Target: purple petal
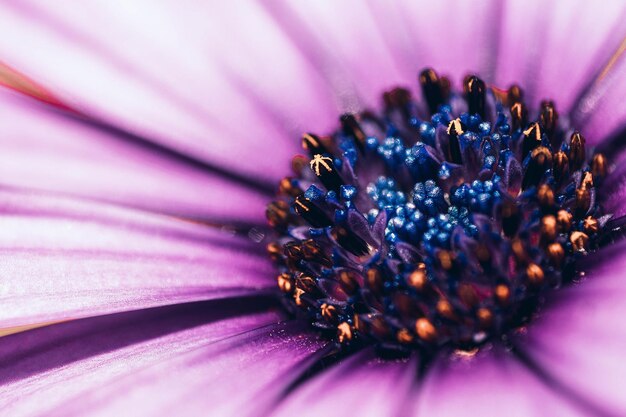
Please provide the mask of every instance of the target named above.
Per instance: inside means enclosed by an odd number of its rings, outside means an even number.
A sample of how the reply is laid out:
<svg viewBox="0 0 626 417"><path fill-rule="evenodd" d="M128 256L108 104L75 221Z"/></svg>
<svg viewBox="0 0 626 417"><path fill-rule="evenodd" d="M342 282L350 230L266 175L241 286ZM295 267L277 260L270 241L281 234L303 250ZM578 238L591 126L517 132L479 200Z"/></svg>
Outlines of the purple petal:
<svg viewBox="0 0 626 417"><path fill-rule="evenodd" d="M622 156L617 156L618 160L616 169L610 175L602 185L599 193L602 198L603 196L602 206L607 213L612 213L615 219L626 215L626 162L623 160L626 152L622 152Z"/></svg>
<svg viewBox="0 0 626 417"><path fill-rule="evenodd" d="M415 373L415 364L408 361L387 361L378 359L372 351L368 350L357 354L325 371L311 380L307 381L298 389L287 396L272 415L281 416L345 416L349 415L368 416L388 416L395 415L400 411L412 384Z"/></svg>
<svg viewBox="0 0 626 417"><path fill-rule="evenodd" d="M212 344L231 337L232 341L224 344L233 346L240 334L275 323L279 318L275 313L263 312L267 304L252 308L247 307L255 300L231 300L197 303L79 320L0 339L0 359L4 365L0 371L0 412L5 415L68 415L82 410L97 411L98 399L116 390L116 382L149 368L178 360L180 356L196 356L197 352L210 350Z"/></svg>
<svg viewBox="0 0 626 417"><path fill-rule="evenodd" d="M542 416L589 416L585 411L574 406L566 398L560 397L512 356L507 352L486 351L470 358L461 358L450 361L445 359L437 361L427 374L414 397L414 408L413 415L433 417L461 416L480 416L484 417L509 416L513 417Z"/></svg>
<svg viewBox="0 0 626 417"><path fill-rule="evenodd" d="M238 237L207 227L169 218L103 205L15 192L0 191L2 206L0 237L3 243L0 256L3 267L2 285L0 289L0 329L177 303L222 297L226 295L256 292L273 288L273 268L259 245L246 238Z"/></svg>
<svg viewBox="0 0 626 417"><path fill-rule="evenodd" d="M626 86L624 75L626 71L626 40L624 40L607 61L601 71L591 81L590 87L580 99L577 106L573 111L572 116L573 122L580 126L581 130L586 136L590 144L598 144L607 137L618 134L622 135L626 122L626 104L623 99ZM623 136L617 141L621 141L623 149Z"/></svg>
<svg viewBox="0 0 626 417"><path fill-rule="evenodd" d="M367 6L362 3L349 2L335 3L321 1L313 3L297 4L266 2L265 6L273 17L276 25L283 30L285 35L292 39L310 61L321 66L322 70L332 77L331 81L339 88L344 90L352 96L344 97L345 110L353 110L360 104L371 105L378 104L380 94L382 89L399 82L406 81L406 74L401 74L389 50L376 28L376 17L371 14ZM359 24L350 24L345 20L349 16L349 21ZM359 103L358 99L364 99L364 103Z"/></svg>
<svg viewBox="0 0 626 417"><path fill-rule="evenodd" d="M0 24L21 40L19 49L14 42L0 41L0 50L4 60L45 86L64 101L84 112L183 152L241 173L274 180L287 171L289 158L300 148L296 135L306 128L327 129L329 117L335 118L333 95L298 52L254 3L239 7L223 5L205 8L194 5L157 5L150 2L119 7L107 4L51 7L45 2L18 3L0 10ZM272 158L258 158L272 148ZM27 50L38 50L38 54L27 54ZM234 19L241 23L232 26Z"/></svg>
<svg viewBox="0 0 626 417"><path fill-rule="evenodd" d="M263 222L263 211L269 197L246 186L181 162L175 161L123 141L99 130L85 125L76 120L67 119L13 93L0 90L0 101L4 116L0 120L0 134L3 138L3 151L0 155L0 175L3 184L51 191L118 203L155 211L206 219L249 221Z"/></svg>
<svg viewBox="0 0 626 417"><path fill-rule="evenodd" d="M626 283L623 272L626 267L626 243L624 242L593 255L585 281L574 287L560 291L555 300L550 300L538 321L530 326L527 337L522 339L523 347L533 360L547 373L575 391L579 396L588 400L617 415L626 415L626 399L624 395L623 382L626 378L626 365L623 359L626 348L626 323L623 318L626 314Z"/></svg>
<svg viewBox="0 0 626 417"><path fill-rule="evenodd" d="M478 4L467 4L451 1L427 2L405 2L381 5L376 3L325 1L305 4L264 2L278 24L300 47L312 62L322 66L323 71L334 74L343 91L353 92L354 100L363 100L356 103L346 100L345 107L378 104L381 92L399 84L414 87L417 82L417 74L422 67L431 66L457 80L469 71L480 71L490 66L493 59L485 45L489 45L494 36L497 2L482 2Z"/></svg>
<svg viewBox="0 0 626 417"><path fill-rule="evenodd" d="M622 41L626 33L623 21L626 16L626 8L621 1L611 1L600 3L587 2L583 0L560 0L547 4L541 1L511 2L506 4L503 9L501 37L498 49L497 74L496 81L500 87L507 87L512 83L519 83L525 90L527 99L533 106L538 105L540 100L550 98L555 100L559 111L563 114L570 111L578 94L607 61Z"/></svg>
<svg viewBox="0 0 626 417"><path fill-rule="evenodd" d="M7 38L0 41L0 51L6 60L51 89L57 96L81 110L182 152L264 180L274 180L287 171L289 157L298 150L296 135L303 130L326 131L333 124L337 104L343 111L377 103L381 91L399 83L415 86L415 73L424 66L433 66L457 80L469 71L478 71L490 81L497 61L499 69L495 80L501 84L517 81L530 85L529 94L534 101L545 95L554 97L567 110L585 82L600 70L623 35L620 24L623 10L618 1L600 5L561 3L550 6L550 14L543 3L503 6L496 1L467 4L450 1L423 3L409 2L384 6L359 2L316 2L305 6L272 3L237 5L224 4L205 8L191 4L186 7L134 3L121 8L107 3L66 7L36 1L18 3L0 10L0 23L20 39L19 45ZM258 158L272 147L272 158ZM534 48L517 48L521 44L542 45ZM562 79L568 78L568 88L563 88Z"/></svg>
<svg viewBox="0 0 626 417"><path fill-rule="evenodd" d="M299 375L299 367L323 347L323 343L292 324L275 324L218 341L200 328L193 337L185 336L173 348L179 351L170 353L168 340L158 340L151 347L140 346L136 354L132 348L113 352L110 356L89 358L35 377L19 381L13 385L5 386L13 398L29 399L21 406L36 407L35 411L51 407L54 415L171 415L209 415L222 416L249 415L268 406L275 398L267 394L286 384ZM19 410L20 402L7 405ZM181 348L179 344L187 345L186 339L192 339L190 344Z"/></svg>
<svg viewBox="0 0 626 417"><path fill-rule="evenodd" d="M468 3L451 0L434 2L420 2L408 1L402 2L399 10L410 39L416 49L416 60L411 66L413 76L410 82L414 83L416 72L427 66L435 69L442 74L450 76L453 84L459 85L464 76L470 73L478 73L487 80L491 81L496 55L495 49L500 29L499 25L501 2L495 1L487 1ZM388 31L394 31L389 26Z"/></svg>

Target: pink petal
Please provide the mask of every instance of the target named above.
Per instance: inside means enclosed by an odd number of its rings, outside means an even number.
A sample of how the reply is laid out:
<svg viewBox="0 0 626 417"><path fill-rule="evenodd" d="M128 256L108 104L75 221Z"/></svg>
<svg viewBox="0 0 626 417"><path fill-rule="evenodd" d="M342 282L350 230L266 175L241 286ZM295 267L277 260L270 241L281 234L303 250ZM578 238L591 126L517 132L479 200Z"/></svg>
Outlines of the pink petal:
<svg viewBox="0 0 626 417"><path fill-rule="evenodd" d="M525 88L527 99L531 105L536 106L541 99L550 98L556 101L557 108L563 115L571 110L577 96L607 61L626 35L626 29L623 24L626 13L626 9L622 1L610 1L599 3L587 2L583 0L559 0L547 3L540 1L510 2L504 4L501 22L501 35L498 52L496 83L504 87L516 82Z"/></svg>
<svg viewBox="0 0 626 417"><path fill-rule="evenodd" d="M226 302L199 303L86 319L49 327L0 339L0 357L4 365L0 371L0 412L4 415L22 416L33 415L67 415L98 410L100 399L118 388L116 383L141 372L146 373L152 367L178 363L181 357L192 358L215 350L214 346L236 346L241 339L251 339L243 334L275 323L279 318L275 313L256 311L230 300ZM162 380L174 382L181 369L175 372L161 375ZM228 338L232 339L219 345L213 344ZM256 337L267 332L256 330Z"/></svg>
<svg viewBox="0 0 626 417"><path fill-rule="evenodd" d="M289 394L271 415L282 416L342 416L351 415L379 417L396 415L401 409L415 377L415 363L408 361L387 361L378 359L370 349L347 359L301 385L296 391Z"/></svg>
<svg viewBox="0 0 626 417"><path fill-rule="evenodd" d="M504 416L517 417L588 416L584 409L574 406L569 400L558 395L507 352L489 351L480 353L475 357L452 360L443 359L436 362L428 371L414 398L414 407L413 415L430 417L467 416L495 417Z"/></svg>
<svg viewBox="0 0 626 417"><path fill-rule="evenodd" d="M53 414L66 416L87 414L96 416L125 415L188 415L237 416L258 414L276 399L271 395L278 387L284 387L300 375L303 365L323 347L323 343L292 324L274 325L237 335L219 342L198 339L193 348L151 361L150 366L135 367L129 372L115 370L136 356L105 360L97 357L85 363L78 362L71 366L39 377L34 388L44 384L46 390L42 393L30 390L33 401L69 389L73 395L63 397L64 402L54 409ZM84 376L85 370L98 369L97 374L114 372L116 377L101 385L96 385ZM86 382L97 389L91 390L80 388ZM12 386L11 390L19 394L20 390Z"/></svg>
<svg viewBox="0 0 626 417"><path fill-rule="evenodd" d="M12 191L0 191L2 215L0 219L1 258L3 274L0 290L0 328L63 320L169 304L209 299L232 294L250 293L273 288L273 269L260 245L247 238L237 237L215 229L170 218L103 205Z"/></svg>
<svg viewBox="0 0 626 417"><path fill-rule="evenodd" d="M129 143L97 128L91 127L76 119L70 119L7 91L0 91L0 102L4 116L0 120L0 134L3 139L3 151L0 155L0 175L3 184L51 191L118 203L149 210L197 218L227 221L250 221L263 222L264 208L270 197L243 184L203 170L182 161L178 161Z"/></svg>
<svg viewBox="0 0 626 417"><path fill-rule="evenodd" d="M536 363L550 375L569 387L581 397L616 415L626 415L626 399L624 395L623 382L626 378L626 365L623 359L626 348L626 323L623 318L626 314L626 283L623 272L626 267L626 243L622 242L593 255L588 268L585 281L573 287L560 291L555 300L549 300L541 318L530 326L528 334L521 342L524 349Z"/></svg>

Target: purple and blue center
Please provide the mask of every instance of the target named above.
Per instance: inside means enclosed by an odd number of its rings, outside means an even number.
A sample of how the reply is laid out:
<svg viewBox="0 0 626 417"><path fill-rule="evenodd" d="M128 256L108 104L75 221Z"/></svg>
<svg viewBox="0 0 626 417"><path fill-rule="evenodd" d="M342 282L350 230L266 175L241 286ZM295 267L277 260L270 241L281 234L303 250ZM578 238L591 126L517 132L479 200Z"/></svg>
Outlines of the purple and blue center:
<svg viewBox="0 0 626 417"><path fill-rule="evenodd" d="M423 100L415 100L408 89L396 88L383 94L383 111L341 115L339 130L328 136L304 133L302 143L307 155L296 156L292 164L294 175L281 180L278 199L267 206L267 217L277 236L267 248L279 271L278 286L285 294L286 305L294 314L304 317L342 345L369 343L395 350L476 349L488 341L505 339L531 321L549 292L578 279L577 261L600 246L603 227L610 218L598 203L596 191L610 168L604 155L591 153L582 134L574 130L558 113L553 102L545 100L535 112L527 109L521 88L513 86L506 90L491 88L473 74L463 79L463 91L454 91L448 79L427 68L418 75Z"/></svg>

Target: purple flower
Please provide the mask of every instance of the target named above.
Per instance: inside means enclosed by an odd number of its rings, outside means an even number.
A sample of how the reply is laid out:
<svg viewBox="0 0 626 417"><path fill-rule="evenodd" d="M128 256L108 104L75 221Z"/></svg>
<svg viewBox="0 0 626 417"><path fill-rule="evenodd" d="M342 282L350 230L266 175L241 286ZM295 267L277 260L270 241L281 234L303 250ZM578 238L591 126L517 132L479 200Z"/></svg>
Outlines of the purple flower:
<svg viewBox="0 0 626 417"><path fill-rule="evenodd" d="M0 92L2 265L0 327L0 413L4 415L452 415L624 415L626 285L620 271L625 266L623 231L626 190L624 142L625 7L619 2L493 2L374 3L344 2L217 4L71 4L36 2L9 3L0 9L0 21L6 36L0 38ZM366 332L352 321L332 321L332 335L313 327L362 307L350 297L315 312L297 307L295 273L317 267L312 295L328 275L341 273L340 256L376 272L370 254L385 249L396 266L423 262L429 275L442 271L440 282L463 273L450 271L465 254L446 233L451 217L441 224L415 222L419 235L399 220L381 225L391 233L370 242L361 237L387 207L402 208L399 194L384 194L373 178L372 199L386 200L356 234L354 224L339 230L367 184L345 188L349 165L368 153L394 180L411 179L413 206L435 218L450 206L462 207L470 189L454 183L440 200L439 187L456 172L515 173L511 163L490 165L484 147L480 166L467 163L465 153L482 128L499 152L514 149L526 159L497 153L499 161L517 161L528 204L513 227L500 189L481 190L484 200L466 200L473 217L453 216L460 241L474 243L484 224L513 229L502 245L509 250L522 227L535 228L561 208L581 220L556 238L546 231L523 237L523 249L535 258L519 260L531 280L514 287L512 277L503 275L500 284L522 292L501 297L503 302L540 299L540 308L517 322L495 307L495 283L483 298L475 286L454 319L429 316L433 306L420 307L417 323L404 338L389 332L399 301L384 306L384 338L371 326ZM304 130L336 135L325 145L348 147L309 154L323 174L295 172L302 184L316 183L324 202L307 208L321 211L313 217L297 209L276 212L290 217L284 227L268 228L264 216L279 181L291 172L291 156L303 152L298 139ZM538 143L532 143L532 124L513 125L515 99L503 99L507 123L484 113L488 128L462 112L494 107L491 93L484 95L461 81L468 73L478 73L490 88L520 84L533 121L541 107ZM397 89L378 113L397 123L367 151L348 123L340 132L337 115L378 107L381 94L400 84L418 98L409 100ZM582 156L606 155L611 167L606 177L596 169L578 169L570 132L577 128L587 141ZM558 163L546 168L538 162L545 148L553 159L560 149L567 155L572 187L555 185ZM285 254L295 224L308 224L301 234L313 243L311 254L291 261ZM427 66L451 80L452 94L439 77L433 85L438 96L422 99L416 75ZM425 305L432 299L387 278L388 294L401 290ZM486 323L486 343L454 336L481 323ZM420 129L420 147L407 146L402 129ZM276 275L288 273L288 296L277 295ZM267 257L266 244L279 239L278 267ZM539 103L552 98L559 115L558 128L550 132L551 105ZM553 290L536 277L575 280ZM557 193L545 205L538 191L544 184ZM595 226L583 223L589 212L602 230L571 237ZM444 300L459 294L456 284L436 293ZM494 250L490 259L504 260L504 251ZM393 273L404 280L412 271L400 269ZM325 248L321 234L333 229ZM507 173L500 184L515 184ZM438 158L432 171L430 148ZM338 209L329 220L328 203ZM299 192L280 201L296 202ZM522 205L516 195L510 208ZM338 177L321 177L334 170Z"/></svg>

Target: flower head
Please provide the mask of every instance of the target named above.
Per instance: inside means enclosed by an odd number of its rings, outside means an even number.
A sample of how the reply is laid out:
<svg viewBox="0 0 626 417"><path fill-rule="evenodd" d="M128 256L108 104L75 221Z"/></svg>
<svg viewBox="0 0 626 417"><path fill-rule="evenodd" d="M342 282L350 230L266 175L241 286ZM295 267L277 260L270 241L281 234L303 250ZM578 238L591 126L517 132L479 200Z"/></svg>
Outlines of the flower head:
<svg viewBox="0 0 626 417"><path fill-rule="evenodd" d="M602 153L587 157L586 139L560 120L553 101L542 101L536 121L530 121L520 86L514 85L506 91L489 89L481 79L472 75L464 78L464 93L450 92L450 81L428 68L418 75L424 101L413 101L409 90L398 87L383 94L384 112L341 115L341 128L332 136L323 138L307 132L301 142L311 158L307 168L300 155L293 160L296 177L287 177L280 182L281 199L269 205L266 216L280 235L267 249L280 268L279 286L318 328L336 330L338 342L347 343L358 337L364 343L376 341L381 346L403 350L414 348L428 351L446 346L456 349L472 350L494 338L507 338L530 320L545 297L545 292L577 279L576 260L599 247L606 234L602 229L612 216L602 212L595 191L607 175L609 163Z"/></svg>
<svg viewBox="0 0 626 417"><path fill-rule="evenodd" d="M9 36L0 38L0 92L2 151L0 318L0 412L10 415L490 415L624 415L624 342L624 230L624 31L622 2L425 2L314 2L304 5L264 1L245 3L47 3L34 0L1 6L0 22Z"/></svg>

